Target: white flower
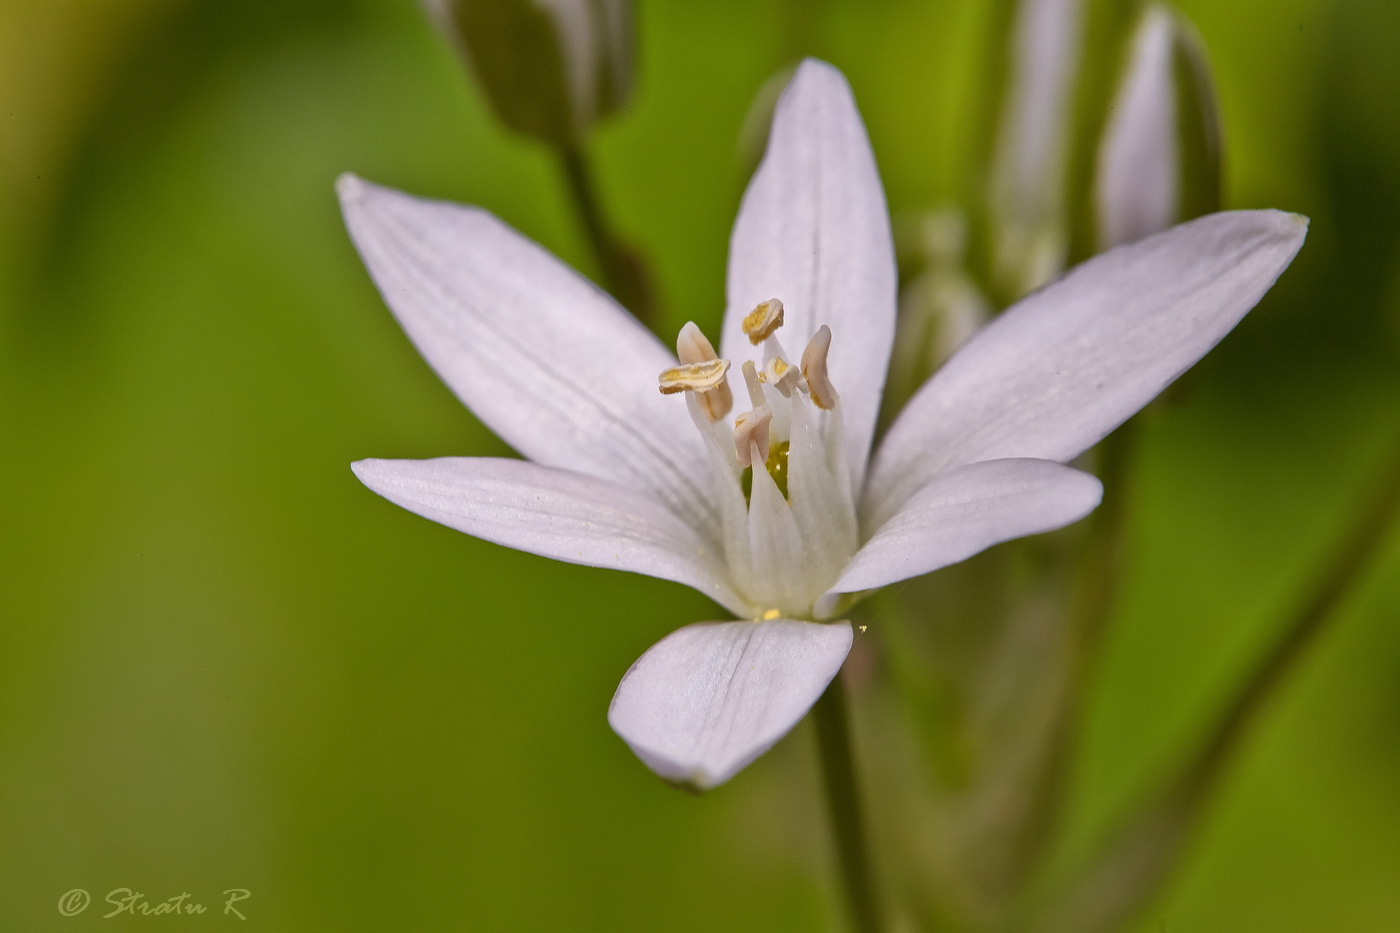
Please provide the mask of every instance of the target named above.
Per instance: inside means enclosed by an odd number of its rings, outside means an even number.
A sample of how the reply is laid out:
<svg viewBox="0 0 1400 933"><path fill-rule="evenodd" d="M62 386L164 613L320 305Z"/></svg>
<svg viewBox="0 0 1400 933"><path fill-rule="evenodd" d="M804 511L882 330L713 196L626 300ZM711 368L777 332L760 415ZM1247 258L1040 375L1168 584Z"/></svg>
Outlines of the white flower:
<svg viewBox="0 0 1400 933"><path fill-rule="evenodd" d="M346 176L339 187L350 232L385 299L425 358L466 405L528 460L481 458L357 462L354 471L368 487L407 509L475 536L556 559L653 575L696 587L742 620L685 626L651 647L623 678L609 711L611 725L652 769L668 779L707 788L730 778L792 728L835 676L853 641L849 622L828 622L857 594L957 562L1001 541L1062 526L1087 514L1100 500L1098 480L1064 465L1131 415L1224 336L1268 288L1303 242L1304 220L1271 210L1213 215L1094 259L1007 311L978 334L914 396L872 458L869 454L895 323L896 272L884 196L864 129L843 76L811 60L802 65L777 106L769 149L743 200L731 242L727 306L719 355L693 324L681 330L677 358L601 291L483 210L410 197Z"/></svg>

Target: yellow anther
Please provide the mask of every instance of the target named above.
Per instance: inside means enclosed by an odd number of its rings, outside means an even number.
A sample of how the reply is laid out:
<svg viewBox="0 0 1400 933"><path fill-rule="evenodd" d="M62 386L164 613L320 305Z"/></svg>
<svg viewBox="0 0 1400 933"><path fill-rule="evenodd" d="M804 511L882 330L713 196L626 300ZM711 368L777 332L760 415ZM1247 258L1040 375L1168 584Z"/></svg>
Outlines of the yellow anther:
<svg viewBox="0 0 1400 933"><path fill-rule="evenodd" d="M677 340L677 354L681 364L697 364L715 361L718 357L712 344L694 322L688 322L680 331ZM696 397L709 421L716 422L728 415L733 405L732 391L725 376L716 387L708 390L696 389ZM663 386L662 393L668 392Z"/></svg>
<svg viewBox="0 0 1400 933"><path fill-rule="evenodd" d="M780 610L775 608L765 610L761 617L763 621L771 621L780 618L782 614Z"/></svg>
<svg viewBox="0 0 1400 933"><path fill-rule="evenodd" d="M683 364L663 371L658 377L659 389L662 394L673 394L688 390L702 392L713 390L725 383L727 372L730 366L730 361L725 359L716 359L707 361Z"/></svg>
<svg viewBox="0 0 1400 933"><path fill-rule="evenodd" d="M785 397L791 397L792 388L798 379L798 374L795 368L780 356L772 356L765 363L763 369L759 374L760 381L766 384L772 385Z"/></svg>
<svg viewBox="0 0 1400 933"><path fill-rule="evenodd" d="M769 444L769 430L772 419L772 411L764 405L736 417L733 435L738 460L740 468L747 468L754 465L754 449L757 448L760 458L766 458Z"/></svg>
<svg viewBox="0 0 1400 933"><path fill-rule="evenodd" d="M837 393L829 378L827 366L827 362L831 341L831 333L828 326L823 325L814 335L803 352L801 366L803 376L807 383L811 399L820 409L829 410L834 408L838 400Z"/></svg>
<svg viewBox="0 0 1400 933"><path fill-rule="evenodd" d="M782 302L775 298L761 303L743 319L741 327L753 345L759 345L783 324L784 310Z"/></svg>

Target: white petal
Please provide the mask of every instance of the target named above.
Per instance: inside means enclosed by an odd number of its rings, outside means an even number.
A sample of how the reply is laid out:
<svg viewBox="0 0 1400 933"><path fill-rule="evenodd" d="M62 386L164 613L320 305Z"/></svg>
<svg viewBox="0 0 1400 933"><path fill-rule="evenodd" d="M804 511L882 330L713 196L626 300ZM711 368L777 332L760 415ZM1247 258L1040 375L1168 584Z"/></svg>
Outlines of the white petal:
<svg viewBox="0 0 1400 933"><path fill-rule="evenodd" d="M761 460L757 462L751 473L752 481L748 519L749 541L752 566L751 580L746 583L745 593L750 599L792 614L807 616L810 604L821 592L805 593L807 555L804 550L802 537L791 508Z"/></svg>
<svg viewBox="0 0 1400 933"><path fill-rule="evenodd" d="M1030 459L1004 459L969 464L938 475L908 499L895 515L883 524L847 565L831 592L856 592L880 587L960 562L998 543L1059 528L1083 518L1100 503L1102 488L1096 477L1051 461Z"/></svg>
<svg viewBox="0 0 1400 933"><path fill-rule="evenodd" d="M796 403L791 406L791 432L788 462L788 488L792 514L799 529L804 552L804 574L827 583L838 573L856 549L858 538L854 505L848 486L833 475L823 449L819 428L812 423L814 412L807 404Z"/></svg>
<svg viewBox="0 0 1400 933"><path fill-rule="evenodd" d="M382 294L416 347L453 392L501 438L535 462L609 479L658 498L691 523L713 531L702 452L680 402L659 395L656 375L676 362L665 347L599 289L485 211L449 203L420 199L343 175L338 186L349 231Z"/></svg>
<svg viewBox="0 0 1400 933"><path fill-rule="evenodd" d="M774 297L785 303L785 323L777 335L790 353L800 355L810 338L823 323L832 329L829 373L845 409L847 451L857 484L863 476L892 345L896 314L896 275L893 245L885 199L867 135L844 76L829 65L809 59L803 62L777 105L767 151L744 196L731 239L728 275L728 303L722 337L722 355L738 363L747 358L762 366L762 347L753 347L741 330L742 317L761 302Z"/></svg>
<svg viewBox="0 0 1400 933"><path fill-rule="evenodd" d="M1145 12L1134 36L1128 66L1114 103L1099 151L1095 187L1100 242L1105 249L1139 239L1169 227L1177 217L1179 168L1175 82L1173 72L1173 24L1170 11L1154 5Z"/></svg>
<svg viewBox="0 0 1400 933"><path fill-rule="evenodd" d="M730 584L746 594L751 591L752 571L749 542L748 509L740 484L737 462L729 428L724 422L710 422L694 393L685 393L688 412L697 431L703 439L710 470L713 500L720 517L719 539ZM752 617L764 610L749 605L748 611L732 610L741 617Z"/></svg>
<svg viewBox="0 0 1400 933"><path fill-rule="evenodd" d="M1275 210L1228 212L1210 215L1090 259L1056 282L1022 300L976 334L952 359L919 390L892 426L874 460L862 514L868 528L880 525L914 491L944 469L982 460L1027 457L1065 462L1087 449L1147 403L1223 338L1266 292L1301 247L1307 228L1307 218Z"/></svg>
<svg viewBox="0 0 1400 933"><path fill-rule="evenodd" d="M651 498L604 480L519 460L488 458L442 458L430 460L362 460L352 465L357 477L370 489L412 512L484 540L566 562L631 571L678 582L694 587L737 614L748 609L724 581L720 555L688 526Z"/></svg>
<svg viewBox="0 0 1400 933"><path fill-rule="evenodd" d="M648 650L623 677L609 709L609 723L651 770L667 780L705 789L724 783L768 749L798 723L837 674L852 644L852 630L848 622L825 624L780 619L760 622L695 623L673 632Z"/></svg>

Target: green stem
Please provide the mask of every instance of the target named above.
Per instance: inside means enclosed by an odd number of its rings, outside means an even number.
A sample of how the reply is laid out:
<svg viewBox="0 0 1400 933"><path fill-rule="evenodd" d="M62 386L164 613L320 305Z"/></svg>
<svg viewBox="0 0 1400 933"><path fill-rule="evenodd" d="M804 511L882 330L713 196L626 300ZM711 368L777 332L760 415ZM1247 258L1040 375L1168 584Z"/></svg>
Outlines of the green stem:
<svg viewBox="0 0 1400 933"><path fill-rule="evenodd" d="M878 933L882 929L860 805L852 748L846 692L842 678L837 676L813 708L828 808L854 929L860 933Z"/></svg>
<svg viewBox="0 0 1400 933"><path fill-rule="evenodd" d="M1081 675L1091 666L1110 617L1120 581L1127 525L1128 503L1131 497L1132 467L1139 431L1139 419L1130 419L1101 443L1099 472L1105 491L1102 504L1092 517L1090 564L1076 610L1076 662Z"/></svg>
<svg viewBox="0 0 1400 933"><path fill-rule="evenodd" d="M635 268L618 241L607 228L591 165L583 148L566 147L559 150L562 168L578 218L600 272L604 287L639 319L646 321L651 312L650 301L646 286L640 279L640 269Z"/></svg>
<svg viewBox="0 0 1400 933"><path fill-rule="evenodd" d="M1051 810L1045 829L1047 836L1058 830L1069 795L1069 787L1075 776L1071 773L1091 678L1121 583L1132 475L1131 467L1137 446L1139 418L1134 418L1122 425L1099 445L1099 473L1105 490L1102 503L1092 516L1081 570L1070 606L1068 625L1069 653L1066 672L1068 690L1058 724L1059 735L1055 756L1047 768L1045 797Z"/></svg>

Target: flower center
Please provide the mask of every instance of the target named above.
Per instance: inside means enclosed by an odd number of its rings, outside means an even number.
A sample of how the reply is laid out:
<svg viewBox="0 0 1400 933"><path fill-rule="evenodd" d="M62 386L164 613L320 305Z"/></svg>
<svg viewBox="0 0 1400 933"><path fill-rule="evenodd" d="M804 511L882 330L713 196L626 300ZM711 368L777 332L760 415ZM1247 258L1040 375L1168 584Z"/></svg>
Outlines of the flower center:
<svg viewBox="0 0 1400 933"><path fill-rule="evenodd" d="M783 302L773 298L760 304L742 320L743 331L753 346L763 346L762 365L747 359L740 367L750 407L727 423L735 398L729 384L731 360L721 359L694 323L687 323L676 340L679 365L659 374L659 390L664 394L685 393L691 418L703 437L711 465L721 521L720 544L733 587L749 601L755 619L776 611L790 618L814 618L818 602L857 547L854 495L844 446L839 397L827 369L833 334L825 325L811 335L795 367L775 335L784 323Z"/></svg>

